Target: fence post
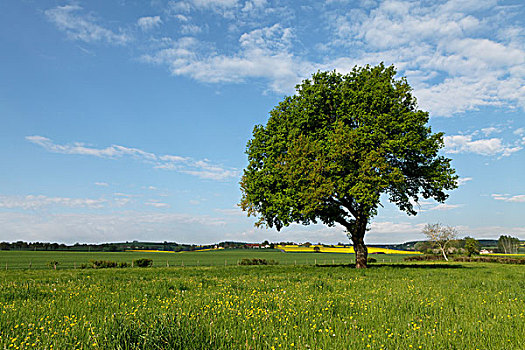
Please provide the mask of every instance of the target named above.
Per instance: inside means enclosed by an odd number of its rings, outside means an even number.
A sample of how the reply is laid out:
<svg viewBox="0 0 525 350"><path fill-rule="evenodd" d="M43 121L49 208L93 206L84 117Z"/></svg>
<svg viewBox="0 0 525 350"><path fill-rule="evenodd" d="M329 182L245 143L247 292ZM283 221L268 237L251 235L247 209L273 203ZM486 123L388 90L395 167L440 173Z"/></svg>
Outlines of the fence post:
<svg viewBox="0 0 525 350"><path fill-rule="evenodd" d="M169 263L167 259L166 262L166 267L169 267Z"/></svg>
<svg viewBox="0 0 525 350"><path fill-rule="evenodd" d="M184 263L185 262L181 261L181 267L184 267Z"/></svg>
<svg viewBox="0 0 525 350"><path fill-rule="evenodd" d="M30 270L32 266L32 262L30 260L29 264L29 268Z"/></svg>
<svg viewBox="0 0 525 350"><path fill-rule="evenodd" d="M294 261L294 265L297 265L297 261L295 259Z"/></svg>
<svg viewBox="0 0 525 350"><path fill-rule="evenodd" d="M5 270L7 271L8 269L8 263L6 262Z"/></svg>
<svg viewBox="0 0 525 350"><path fill-rule="evenodd" d="M317 259L314 259L314 264L317 265Z"/></svg>

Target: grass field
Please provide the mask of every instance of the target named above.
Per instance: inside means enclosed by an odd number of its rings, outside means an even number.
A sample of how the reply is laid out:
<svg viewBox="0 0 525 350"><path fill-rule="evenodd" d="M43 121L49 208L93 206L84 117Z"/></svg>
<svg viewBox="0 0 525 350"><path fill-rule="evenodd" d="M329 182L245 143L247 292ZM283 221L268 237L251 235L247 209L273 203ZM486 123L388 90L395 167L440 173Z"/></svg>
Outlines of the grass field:
<svg viewBox="0 0 525 350"><path fill-rule="evenodd" d="M130 263L134 260L140 258L149 258L153 260L156 267L195 266L213 266L236 265L242 258L258 258L277 261L282 265L335 264L348 264L354 262L355 256L351 254L323 253L284 253L277 250L237 249L230 250L229 249L212 251L175 253L169 252L93 252L27 251L0 251L0 269L5 270L6 264L8 269L28 269L31 265L31 269L50 269L48 262L55 260L59 262L58 269L74 268L93 260L108 260L118 262L126 262ZM387 254L371 255L380 262L401 262L406 255Z"/></svg>
<svg viewBox="0 0 525 350"><path fill-rule="evenodd" d="M24 270L0 271L0 349L319 349L522 349L525 342L525 270L522 266L474 263L378 265L364 271L346 267L294 265L257 266L173 267L169 268L85 270Z"/></svg>

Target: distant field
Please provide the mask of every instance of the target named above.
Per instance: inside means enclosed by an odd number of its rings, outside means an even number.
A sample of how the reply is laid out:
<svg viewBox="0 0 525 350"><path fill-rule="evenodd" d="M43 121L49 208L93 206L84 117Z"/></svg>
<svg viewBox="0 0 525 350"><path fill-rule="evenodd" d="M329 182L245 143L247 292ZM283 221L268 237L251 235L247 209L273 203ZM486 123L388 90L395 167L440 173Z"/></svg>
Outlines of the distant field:
<svg viewBox="0 0 525 350"><path fill-rule="evenodd" d="M521 350L525 341L525 270L522 266L478 263L396 264L372 267L366 271L345 267L303 265L186 267L84 270L22 270L0 271L0 349L186 349L265 349L468 349ZM222 257L241 257L243 252L213 252ZM261 256L273 256L277 253L253 252Z"/></svg>
<svg viewBox="0 0 525 350"><path fill-rule="evenodd" d="M31 265L31 269L49 269L48 263L53 260L59 261L58 269L78 268L82 264L87 263L91 260L106 260L131 263L134 259L145 258L153 259L155 267L196 266L214 266L235 265L244 258L258 258L276 261L282 265L338 264L348 264L353 263L355 258L353 254L322 253L284 253L280 251L267 249L262 250L254 249L226 249L213 251L176 253L170 252L72 252L50 251L0 251L0 269L5 270L7 263L7 269L28 269ZM380 254L372 256L380 262L401 262L406 255L394 255Z"/></svg>

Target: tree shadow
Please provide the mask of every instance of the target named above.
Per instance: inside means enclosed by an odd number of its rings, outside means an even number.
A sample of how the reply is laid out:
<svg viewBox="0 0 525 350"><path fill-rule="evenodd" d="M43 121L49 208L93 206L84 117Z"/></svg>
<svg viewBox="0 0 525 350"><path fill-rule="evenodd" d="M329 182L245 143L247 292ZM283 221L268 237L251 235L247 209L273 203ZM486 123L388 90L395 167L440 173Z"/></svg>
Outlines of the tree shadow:
<svg viewBox="0 0 525 350"><path fill-rule="evenodd" d="M470 268L464 265L454 264L413 264L395 263L389 264L375 263L371 263L367 265L367 269L372 269L388 267L392 268L405 269L455 269ZM341 267L355 269L355 264L317 264L316 267L326 268L330 267L332 268L337 267Z"/></svg>

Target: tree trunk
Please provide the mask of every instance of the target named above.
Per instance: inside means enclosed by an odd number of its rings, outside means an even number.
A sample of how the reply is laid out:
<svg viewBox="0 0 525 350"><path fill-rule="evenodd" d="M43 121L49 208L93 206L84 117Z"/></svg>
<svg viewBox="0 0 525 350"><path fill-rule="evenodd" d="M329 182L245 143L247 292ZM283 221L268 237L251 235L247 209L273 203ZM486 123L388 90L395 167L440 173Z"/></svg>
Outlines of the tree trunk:
<svg viewBox="0 0 525 350"><path fill-rule="evenodd" d="M445 261L448 261L448 259L445 252L445 248L441 248L443 256L444 256Z"/></svg>
<svg viewBox="0 0 525 350"><path fill-rule="evenodd" d="M364 242L364 236L366 232L367 220L362 221L358 221L356 224L355 230L352 234L351 238L352 240L356 258L356 268L367 268L367 264L368 250Z"/></svg>
<svg viewBox="0 0 525 350"><path fill-rule="evenodd" d="M364 243L364 235L360 237L359 237L352 235L353 246L354 248L356 259L356 268L367 268L367 259L368 251L366 246Z"/></svg>

